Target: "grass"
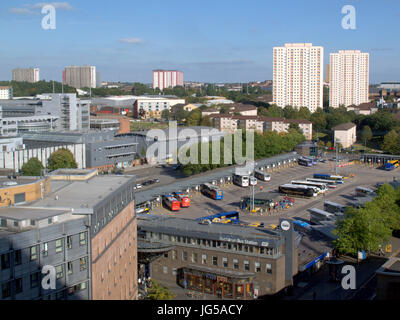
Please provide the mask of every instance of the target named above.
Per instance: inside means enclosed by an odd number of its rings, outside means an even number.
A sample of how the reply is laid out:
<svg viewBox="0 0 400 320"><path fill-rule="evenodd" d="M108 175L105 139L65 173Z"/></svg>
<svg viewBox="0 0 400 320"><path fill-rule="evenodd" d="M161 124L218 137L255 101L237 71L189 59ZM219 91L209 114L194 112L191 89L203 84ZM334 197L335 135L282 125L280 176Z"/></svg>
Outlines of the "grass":
<svg viewBox="0 0 400 320"><path fill-rule="evenodd" d="M130 125L130 130L133 131L137 131L153 129L163 129L168 128L168 123L156 122L147 122L142 121L138 122L131 122Z"/></svg>

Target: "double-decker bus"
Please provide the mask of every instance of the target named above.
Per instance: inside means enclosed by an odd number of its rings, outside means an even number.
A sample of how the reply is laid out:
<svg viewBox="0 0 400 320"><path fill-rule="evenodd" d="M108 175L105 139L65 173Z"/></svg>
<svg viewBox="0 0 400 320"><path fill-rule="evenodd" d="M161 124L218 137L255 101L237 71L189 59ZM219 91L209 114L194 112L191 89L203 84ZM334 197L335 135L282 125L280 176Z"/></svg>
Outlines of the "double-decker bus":
<svg viewBox="0 0 400 320"><path fill-rule="evenodd" d="M299 180L295 180L290 182L292 183L290 184L312 186L316 187L320 190L319 193L323 193L322 194L327 192L328 188L326 183L318 182L307 181Z"/></svg>
<svg viewBox="0 0 400 320"><path fill-rule="evenodd" d="M271 177L271 175L262 171L258 170L255 170L254 177L262 181L270 181Z"/></svg>
<svg viewBox="0 0 400 320"><path fill-rule="evenodd" d="M207 196L215 200L222 200L223 198L223 191L221 190L217 187L211 184L207 183L203 184L202 184L200 188L202 193Z"/></svg>
<svg viewBox="0 0 400 320"><path fill-rule="evenodd" d="M311 167L313 164L312 160L304 158L299 158L298 161L297 161L299 165L304 166Z"/></svg>
<svg viewBox="0 0 400 320"><path fill-rule="evenodd" d="M313 177L317 179L327 180L334 181L338 184L343 184L343 177L341 176L326 174L314 174Z"/></svg>
<svg viewBox="0 0 400 320"><path fill-rule="evenodd" d="M335 215L333 214L320 209L313 208L309 210L310 212L310 222L313 223L317 224L321 222L322 221L333 221Z"/></svg>
<svg viewBox="0 0 400 320"><path fill-rule="evenodd" d="M336 188L337 186L335 181L329 180L320 179L310 178L306 178L306 181L312 182L323 183L327 185L329 189L330 188Z"/></svg>
<svg viewBox="0 0 400 320"><path fill-rule="evenodd" d="M176 199L173 195L165 195L162 197L162 201L163 203L169 210L174 211L179 211L181 207L180 205L180 201Z"/></svg>
<svg viewBox="0 0 400 320"><path fill-rule="evenodd" d="M177 191L179 192L174 192L174 195L180 202L181 207L184 208L190 207L191 201L190 196L189 198L188 194L181 192L183 191Z"/></svg>
<svg viewBox="0 0 400 320"><path fill-rule="evenodd" d="M233 177L233 183L239 186L244 187L248 187L249 185L249 179L250 179L248 175L244 175L236 174Z"/></svg>
<svg viewBox="0 0 400 320"><path fill-rule="evenodd" d="M279 192L285 194L295 196L306 197L310 198L312 197L316 197L318 194L317 188L311 186L297 185L289 184L279 185Z"/></svg>
<svg viewBox="0 0 400 320"><path fill-rule="evenodd" d="M357 196L363 196L361 197L366 196L373 195L374 193L375 192L371 189L364 187L359 186L357 187L356 187L355 191Z"/></svg>
<svg viewBox="0 0 400 320"><path fill-rule="evenodd" d="M324 210L327 212L335 214L340 213L344 213L346 206L341 204L335 203L336 202L325 201L324 204Z"/></svg>
<svg viewBox="0 0 400 320"><path fill-rule="evenodd" d="M394 170L394 169L399 167L400 165L400 161L398 160L390 160L392 161L388 161L385 165L385 170L389 171Z"/></svg>

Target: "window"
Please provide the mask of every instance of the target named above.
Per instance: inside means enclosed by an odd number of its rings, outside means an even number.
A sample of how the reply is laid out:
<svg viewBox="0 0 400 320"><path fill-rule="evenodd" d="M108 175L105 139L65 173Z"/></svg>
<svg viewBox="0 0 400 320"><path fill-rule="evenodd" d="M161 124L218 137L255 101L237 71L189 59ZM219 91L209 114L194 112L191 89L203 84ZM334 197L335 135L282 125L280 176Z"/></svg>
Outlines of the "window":
<svg viewBox="0 0 400 320"><path fill-rule="evenodd" d="M72 236L67 236L67 247L68 249L72 249Z"/></svg>
<svg viewBox="0 0 400 320"><path fill-rule="evenodd" d="M33 261L37 259L37 248L38 247L34 246L30 248L30 261Z"/></svg>
<svg viewBox="0 0 400 320"><path fill-rule="evenodd" d="M238 259L233 259L233 265L234 269L239 269L239 264Z"/></svg>
<svg viewBox="0 0 400 320"><path fill-rule="evenodd" d="M1 268L2 270L10 268L10 253L6 253L6 254L1 255Z"/></svg>
<svg viewBox="0 0 400 320"><path fill-rule="evenodd" d="M81 234L80 232L80 245L83 246L81 245L86 245L86 232L82 232Z"/></svg>
<svg viewBox="0 0 400 320"><path fill-rule="evenodd" d="M59 279L63 277L63 266L61 265L59 266L57 266L56 269L56 279Z"/></svg>
<svg viewBox="0 0 400 320"><path fill-rule="evenodd" d="M3 299L6 298L10 297L11 293L11 282L7 282L7 283L2 284L2 297Z"/></svg>
<svg viewBox="0 0 400 320"><path fill-rule="evenodd" d="M73 264L72 262L68 262L67 265L67 271L68 275L74 274L73 273Z"/></svg>
<svg viewBox="0 0 400 320"><path fill-rule="evenodd" d="M14 253L14 259L15 265L20 265L22 262L21 250L16 250Z"/></svg>
<svg viewBox="0 0 400 320"><path fill-rule="evenodd" d="M0 219L0 227L2 227L6 228L7 226L7 220L5 219Z"/></svg>
<svg viewBox="0 0 400 320"><path fill-rule="evenodd" d="M35 288L38 287L39 279L39 273L35 273L30 275L30 284L31 288Z"/></svg>
<svg viewBox="0 0 400 320"><path fill-rule="evenodd" d="M255 262L255 272L261 272L261 267L259 262Z"/></svg>
<svg viewBox="0 0 400 320"><path fill-rule="evenodd" d="M187 253L188 252L184 251L182 253L182 261L187 261Z"/></svg>
<svg viewBox="0 0 400 320"><path fill-rule="evenodd" d="M192 263L197 263L198 261L198 257L197 253L192 253Z"/></svg>
<svg viewBox="0 0 400 320"><path fill-rule="evenodd" d="M23 284L22 280L24 279L21 278L19 278L15 280L16 294L17 292L17 294L22 292L23 290Z"/></svg>
<svg viewBox="0 0 400 320"><path fill-rule="evenodd" d="M47 243L43 243L41 244L41 248L42 256L44 257L48 256L48 243L46 242Z"/></svg>
<svg viewBox="0 0 400 320"><path fill-rule="evenodd" d="M172 250L172 258L173 260L177 260L177 251L176 250Z"/></svg>
<svg viewBox="0 0 400 320"><path fill-rule="evenodd" d="M164 252L164 258L168 258L168 252Z"/></svg>
<svg viewBox="0 0 400 320"><path fill-rule="evenodd" d="M62 252L63 250L63 239L60 239L56 240L56 253Z"/></svg>
<svg viewBox="0 0 400 320"><path fill-rule="evenodd" d="M19 222L18 221L14 221L13 223L14 227L18 227L19 226Z"/></svg>
<svg viewBox="0 0 400 320"><path fill-rule="evenodd" d="M86 257L82 258L80 258L80 271L82 271L86 270L87 266L87 264Z"/></svg>
<svg viewBox="0 0 400 320"><path fill-rule="evenodd" d="M168 273L168 268L169 267L165 266L163 268L163 273L166 274Z"/></svg>
<svg viewBox="0 0 400 320"><path fill-rule="evenodd" d="M245 271L249 271L250 270L250 266L249 261L245 260L244 263L244 269Z"/></svg>
<svg viewBox="0 0 400 320"><path fill-rule="evenodd" d="M272 265L270 264L266 264L266 272L270 274L272 274Z"/></svg>
<svg viewBox="0 0 400 320"><path fill-rule="evenodd" d="M30 220L30 224L31 226L35 226L36 225L36 221L34 220Z"/></svg>
<svg viewBox="0 0 400 320"><path fill-rule="evenodd" d="M53 218L51 217L49 218L48 219L48 224L52 224L53 220Z"/></svg>
<svg viewBox="0 0 400 320"><path fill-rule="evenodd" d="M225 268L228 268L229 264L228 266L228 258L224 257L222 260L224 269Z"/></svg>
<svg viewBox="0 0 400 320"><path fill-rule="evenodd" d="M207 264L207 255L206 254L202 254L202 264Z"/></svg>
<svg viewBox="0 0 400 320"><path fill-rule="evenodd" d="M173 268L172 271L172 275L176 276L177 274L177 268Z"/></svg>
<svg viewBox="0 0 400 320"><path fill-rule="evenodd" d="M218 257L217 256L213 256L212 261L212 262L214 266L218 266Z"/></svg>

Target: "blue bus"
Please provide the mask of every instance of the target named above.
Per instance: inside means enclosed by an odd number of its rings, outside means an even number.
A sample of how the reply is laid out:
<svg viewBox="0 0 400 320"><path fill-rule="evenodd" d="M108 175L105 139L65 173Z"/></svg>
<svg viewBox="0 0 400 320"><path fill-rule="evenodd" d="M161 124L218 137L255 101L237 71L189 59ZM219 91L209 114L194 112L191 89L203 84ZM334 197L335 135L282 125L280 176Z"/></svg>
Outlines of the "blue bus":
<svg viewBox="0 0 400 320"><path fill-rule="evenodd" d="M341 176L326 174L315 174L312 176L316 179L319 179L333 181L337 183L338 184L343 184L343 177Z"/></svg>
<svg viewBox="0 0 400 320"><path fill-rule="evenodd" d="M388 161L385 165L385 170L388 171L394 170L396 168L400 166L400 161L398 160L390 160L392 161Z"/></svg>
<svg viewBox="0 0 400 320"><path fill-rule="evenodd" d="M297 161L299 165L304 166L311 167L313 164L312 160L304 158L299 158L298 161Z"/></svg>
<svg viewBox="0 0 400 320"><path fill-rule="evenodd" d="M204 183L206 184L202 184L200 188L202 193L212 199L217 200L222 200L223 198L223 191L221 190L217 187L209 183Z"/></svg>
<svg viewBox="0 0 400 320"><path fill-rule="evenodd" d="M227 223L238 224L240 223L239 216L239 212L235 211L231 211L233 212L224 212L217 214L203 217L195 219L198 221L203 222L204 222L208 220L210 223Z"/></svg>

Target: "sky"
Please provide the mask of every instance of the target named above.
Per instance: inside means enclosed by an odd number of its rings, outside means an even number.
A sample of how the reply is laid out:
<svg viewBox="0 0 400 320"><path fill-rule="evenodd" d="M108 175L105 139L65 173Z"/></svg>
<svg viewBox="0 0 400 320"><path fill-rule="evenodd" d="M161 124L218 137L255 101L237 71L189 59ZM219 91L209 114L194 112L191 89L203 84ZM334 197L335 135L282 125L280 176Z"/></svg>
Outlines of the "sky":
<svg viewBox="0 0 400 320"><path fill-rule="evenodd" d="M329 53L347 49L358 50L370 53L370 82L400 81L400 43L397 38L400 22L400 0L245 0L204 0L200 1L184 0L112 0L74 0L55 2L46 2L26 0L1 0L0 5L0 26L3 31L0 49L0 80L11 80L11 69L19 67L40 67L40 79L61 81L63 68L70 65L94 65L100 73L102 81L122 81L151 83L152 69L177 69L184 72L185 81L220 82L245 82L272 79L273 47L296 42L305 42L324 47L324 61L329 64ZM44 4L52 4L56 10L56 24L53 30L42 29L42 20L47 15L40 12ZM352 5L355 9L356 25L354 30L342 28L342 19L347 15L341 13L344 5Z"/></svg>

